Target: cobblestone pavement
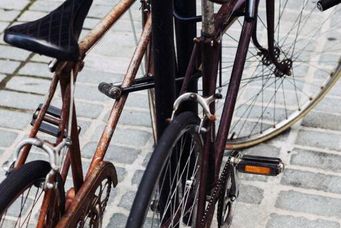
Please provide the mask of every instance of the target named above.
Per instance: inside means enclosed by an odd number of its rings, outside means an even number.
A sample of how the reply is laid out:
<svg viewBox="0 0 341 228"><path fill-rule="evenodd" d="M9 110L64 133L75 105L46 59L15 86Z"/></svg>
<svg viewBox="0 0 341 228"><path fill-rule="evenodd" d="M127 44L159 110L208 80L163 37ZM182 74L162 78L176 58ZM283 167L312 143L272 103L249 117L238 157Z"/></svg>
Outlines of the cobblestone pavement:
<svg viewBox="0 0 341 228"><path fill-rule="evenodd" d="M275 139L250 149L261 154L276 155L282 158L286 165L286 171L277 178L251 177L242 176L242 183L233 226L242 228L265 227L272 228L291 227L338 228L341 223L341 145L340 141L341 131L341 83L337 83L326 99L299 124ZM60 4L61 0L0 0L0 7L0 154L0 164L10 157L16 144L27 135L32 112L42 100L48 88L48 84L51 77L47 69L48 58L10 47L3 42L3 30L13 23L32 20L41 17ZM98 82L105 82L119 81L126 69L133 51L134 37L131 32L131 23L127 14L92 51L86 59L86 67L79 76L76 91L76 104L82 129L81 138L82 151L85 163L88 164L100 134L105 124L112 102L97 91ZM152 150L152 138L146 92L137 92L130 96L107 154L106 159L114 163L118 173L119 185L112 192L108 208L104 218L104 226L109 227L123 227L147 160ZM85 32L92 28L111 8L114 2L105 0L95 0L85 24ZM135 26L140 29L139 6L135 5L132 11ZM34 152L29 159L35 159L42 156L39 152ZM61 103L58 98L54 102L55 106Z"/></svg>

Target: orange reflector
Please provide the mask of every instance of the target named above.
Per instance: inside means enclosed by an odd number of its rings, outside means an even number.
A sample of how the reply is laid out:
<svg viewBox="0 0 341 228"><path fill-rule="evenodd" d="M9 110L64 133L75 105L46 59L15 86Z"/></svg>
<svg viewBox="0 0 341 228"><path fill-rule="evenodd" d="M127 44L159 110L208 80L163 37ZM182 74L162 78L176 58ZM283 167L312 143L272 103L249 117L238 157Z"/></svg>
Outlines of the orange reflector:
<svg viewBox="0 0 341 228"><path fill-rule="evenodd" d="M256 166L246 165L244 169L246 173L252 173L256 174L267 175L271 174L271 169L267 167Z"/></svg>

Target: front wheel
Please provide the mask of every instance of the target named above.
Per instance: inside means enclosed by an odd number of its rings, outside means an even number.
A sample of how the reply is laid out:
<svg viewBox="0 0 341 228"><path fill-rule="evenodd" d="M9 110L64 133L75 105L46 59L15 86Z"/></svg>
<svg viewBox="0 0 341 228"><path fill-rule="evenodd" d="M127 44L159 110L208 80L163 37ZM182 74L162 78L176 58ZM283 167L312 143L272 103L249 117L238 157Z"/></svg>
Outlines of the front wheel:
<svg viewBox="0 0 341 228"><path fill-rule="evenodd" d="M44 161L34 161L25 164L17 170L12 171L0 185L0 227L35 227L37 226L40 210L45 193L43 186L47 174L50 172L51 168L49 163ZM46 227L54 227L60 218L64 210L65 197L62 180L59 174L56 174L56 189L51 190L52 196L50 202L44 221L38 221Z"/></svg>
<svg viewBox="0 0 341 228"><path fill-rule="evenodd" d="M200 173L200 163L203 146L201 137L198 132L199 122L199 118L191 112L185 112L178 115L171 123L165 131L158 143L156 148L149 162L142 179L131 210L126 227L195 227L196 212L199 187Z"/></svg>

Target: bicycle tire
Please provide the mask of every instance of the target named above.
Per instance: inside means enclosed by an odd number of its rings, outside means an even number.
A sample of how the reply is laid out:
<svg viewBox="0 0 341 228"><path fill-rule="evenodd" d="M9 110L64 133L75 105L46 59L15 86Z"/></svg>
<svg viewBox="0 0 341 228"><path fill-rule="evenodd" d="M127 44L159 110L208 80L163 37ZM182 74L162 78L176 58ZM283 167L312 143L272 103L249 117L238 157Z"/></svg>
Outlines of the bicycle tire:
<svg viewBox="0 0 341 228"><path fill-rule="evenodd" d="M275 45L278 49L278 60L291 59L293 62L291 76L277 74L273 64L252 44L249 48L242 80L230 131L225 149L239 149L252 146L270 139L276 136L290 127L305 116L309 111L317 105L341 76L339 59L341 55L341 45L337 34L341 31L341 26L337 21L341 14L341 7L337 6L325 12L320 12L313 2L289 0L276 2L275 17ZM235 33L242 22L238 19L229 29L223 38L222 53L222 73L224 77L221 89L226 92L229 79L233 64L231 53L235 52L239 34ZM266 31L265 2L260 0L257 28L258 40L267 49L267 42L261 39L260 31ZM223 106L218 104L218 111Z"/></svg>
<svg viewBox="0 0 341 228"><path fill-rule="evenodd" d="M37 160L27 163L17 170L13 170L0 185L0 227L25 227L29 224L31 225L36 222L37 218L34 213L38 212L37 217L39 214L40 205L35 205L44 195L44 190L41 184L43 184L46 176L51 169L49 162ZM44 222L46 227L54 227L64 211L65 201L65 195L62 180L60 175L56 173L56 180L57 186L53 200L49 206L47 217ZM25 219L21 218L24 213L26 215ZM29 209L30 204L34 205ZM32 190L36 192L32 195ZM17 208L18 205L23 207ZM14 209L10 209L12 205ZM17 221L13 220L17 217ZM25 224L21 224L21 222L25 222ZM32 200L33 196L36 197Z"/></svg>
<svg viewBox="0 0 341 228"><path fill-rule="evenodd" d="M174 221L170 221L168 217L172 217L168 209L169 201L176 205L184 207L175 223L184 223L189 226L194 226L194 222L196 201L193 197L197 197L197 192L200 178L199 177L200 173L199 166L202 148L202 140L198 130L200 120L197 116L190 112L183 112L174 118L174 119L166 129L159 141L151 157L143 176L133 203L127 223L126 227L145 227L167 223L170 228ZM169 174L172 164L177 164L172 177L179 177L176 181L172 178L170 183L177 183L176 187L172 186L168 189L178 189L170 194L169 191L165 192L163 183L169 181L165 181L165 177ZM186 155L186 152L178 150L189 146L191 153ZM182 197L178 195L184 188L184 183L188 185ZM152 221L153 218L159 219L156 216L160 216L160 221ZM191 208L188 208L188 201L190 197ZM166 201L160 203L161 199L166 199ZM183 175L186 169L186 178ZM180 170L184 170L178 176ZM189 176L191 176L192 180L188 180ZM154 215L158 213L162 215ZM191 164L191 167L186 164ZM169 194L172 197L168 198ZM190 173L195 175L188 175ZM155 217L151 216L152 213ZM181 158L183 157L186 161Z"/></svg>

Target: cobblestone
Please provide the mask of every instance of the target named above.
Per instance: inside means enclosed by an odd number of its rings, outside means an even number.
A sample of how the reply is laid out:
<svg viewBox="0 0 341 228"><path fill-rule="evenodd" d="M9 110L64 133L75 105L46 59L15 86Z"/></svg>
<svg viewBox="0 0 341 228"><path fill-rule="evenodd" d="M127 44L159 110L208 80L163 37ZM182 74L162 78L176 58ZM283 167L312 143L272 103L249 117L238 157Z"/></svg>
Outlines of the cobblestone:
<svg viewBox="0 0 341 228"><path fill-rule="evenodd" d="M30 54L30 52L22 50L22 49L15 48L8 46L0 45L0 58L16 60L23 61L27 59L27 58Z"/></svg>
<svg viewBox="0 0 341 228"><path fill-rule="evenodd" d="M1 115L0 122L0 126L4 128L21 129L22 129L27 126L27 124L31 119L31 114L21 112L17 112L13 111L0 109L0 117Z"/></svg>
<svg viewBox="0 0 341 228"><path fill-rule="evenodd" d="M340 141L341 131L341 81L336 86L322 102L298 124L274 139L243 151L243 153L265 156L281 157L287 167L285 173L278 177L270 177L241 174L240 195L236 204L232 228L340 228L341 220L341 145ZM0 79L1 83L0 94L0 150L1 160L8 158L14 142L23 135L27 135L27 129L34 109L43 101L43 97L35 94L45 95L51 75L47 63L52 59L10 47L2 40L4 29L10 24L31 20L45 15L60 4L64 0L22 0L18 1L0 0ZM128 12L126 13L86 57L85 66L77 79L76 96L76 108L79 118L79 124L82 128L81 141L84 173L87 170L108 117L113 101L97 91L97 85L101 82L120 82L125 73L135 46L135 40ZM126 105L106 155L105 159L115 164L119 185L111 191L111 196L104 218L104 226L111 228L125 227L127 216L143 173L153 150L147 92L137 92L129 95ZM95 0L85 23L81 38L112 8L112 2L105 0ZM138 37L141 28L140 5L135 3L131 11ZM328 35L327 47L337 50L341 31L334 31ZM30 155L29 160L46 159L45 155L35 148ZM339 56L330 53L320 57L319 63L325 64ZM309 66L303 65L295 70L295 76L306 74ZM250 117L256 118L264 111L258 106ZM233 54L222 53L225 61L233 61ZM62 102L58 96L52 104L60 108ZM313 76L317 80L324 71L314 71ZM314 49L320 45L313 41L309 46ZM65 186L70 187L72 182L69 177ZM287 92L291 94L291 99L296 99L296 95L291 91ZM279 110L276 117L283 117L284 113ZM302 88L304 84L297 81L296 87ZM43 134L38 134L43 139L52 138ZM4 178L4 172L0 169L0 179ZM266 41L265 36L260 36L260 41ZM283 102L282 97L278 96L278 102ZM294 9L296 3L287 7ZM338 25L339 19L331 24ZM264 5L260 12L264 15ZM141 69L137 77L142 75ZM18 70L17 76L12 74ZM259 79L259 86L263 83ZM250 94L256 90L249 90Z"/></svg>
<svg viewBox="0 0 341 228"><path fill-rule="evenodd" d="M7 83L6 88L8 89L32 93L46 94L48 91L49 86L51 81L38 78L25 77L21 76L15 76Z"/></svg>
<svg viewBox="0 0 341 228"><path fill-rule="evenodd" d="M260 204L263 198L264 190L260 188L251 185L247 185L241 184L240 187L240 196L238 200L241 202L253 204Z"/></svg>
<svg viewBox="0 0 341 228"><path fill-rule="evenodd" d="M0 69L0 73L10 74L14 73L15 70L19 67L20 63L21 62L17 62L6 60L0 60L0 64L1 68Z"/></svg>
<svg viewBox="0 0 341 228"><path fill-rule="evenodd" d="M131 208L136 192L130 191L126 193L125 193L122 198L119 204L119 206L120 206L128 210Z"/></svg>
<svg viewBox="0 0 341 228"><path fill-rule="evenodd" d="M309 129L301 129L298 134L297 140L296 143L300 145L307 146L315 147L324 149L339 150L341 149L341 145L339 143L339 138L341 135L333 132L329 132L317 131Z"/></svg>
<svg viewBox="0 0 341 228"><path fill-rule="evenodd" d="M0 147L10 147L8 146L12 145L18 134L17 133L1 130L0 131L0 139L1 137L0 143Z"/></svg>
<svg viewBox="0 0 341 228"><path fill-rule="evenodd" d="M279 196L276 202L276 207L292 211L303 212L318 215L341 218L341 199L334 198L317 195L307 194L291 190L289 191L284 191L280 192Z"/></svg>
<svg viewBox="0 0 341 228"><path fill-rule="evenodd" d="M107 151L106 155L106 159L107 159L114 162L114 161L119 163L130 164L135 161L140 151L132 149L114 145L110 145ZM86 145L83 149L83 156L87 158L91 158L96 149L97 145L98 144L94 142Z"/></svg>
<svg viewBox="0 0 341 228"><path fill-rule="evenodd" d="M48 65L44 63L28 63L23 66L18 73L20 75L35 76L47 78L51 78L51 74L48 68Z"/></svg>
<svg viewBox="0 0 341 228"><path fill-rule="evenodd" d="M42 97L40 96L15 92L2 90L1 92L0 90L0 98L1 96L0 102L0 106L10 107L20 109L32 110L36 108L38 104L42 101Z"/></svg>
<svg viewBox="0 0 341 228"><path fill-rule="evenodd" d="M340 194L341 192L341 176L325 175L320 173L316 173L305 171L295 170L291 169L287 169L284 173L284 174L281 180L281 184L283 184L297 187L307 189L313 189L321 191L335 193Z"/></svg>
<svg viewBox="0 0 341 228"><path fill-rule="evenodd" d="M340 172L341 170L341 156L339 155L334 154L330 154L322 152L313 151L298 149L294 149L294 154L292 155L290 163L295 165L302 166L312 167L330 171Z"/></svg>
<svg viewBox="0 0 341 228"><path fill-rule="evenodd" d="M295 228L300 228L304 227L315 228L339 228L340 224L336 222L329 221L320 219L316 220L311 220L301 217L286 216L282 215L275 214L271 214L271 217L267 224L266 228L288 228L286 227Z"/></svg>

